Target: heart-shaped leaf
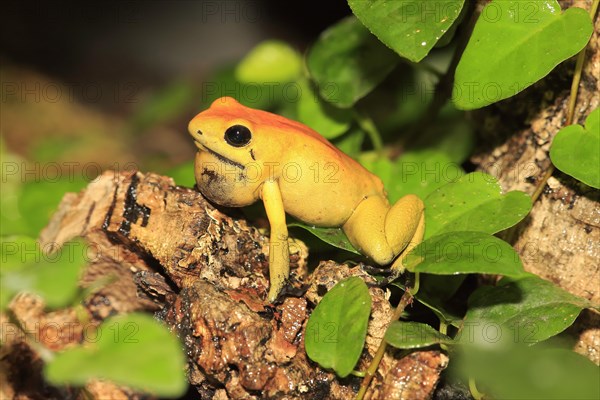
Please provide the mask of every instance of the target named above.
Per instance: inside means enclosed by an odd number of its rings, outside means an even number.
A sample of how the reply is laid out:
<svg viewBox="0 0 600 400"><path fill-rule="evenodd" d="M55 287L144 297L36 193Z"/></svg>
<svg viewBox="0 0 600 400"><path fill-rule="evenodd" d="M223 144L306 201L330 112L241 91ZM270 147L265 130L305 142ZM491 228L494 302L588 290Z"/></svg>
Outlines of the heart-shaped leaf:
<svg viewBox="0 0 600 400"><path fill-rule="evenodd" d="M349 108L357 101L366 95L389 74L399 61L398 57L367 30L356 18L351 17L342 20L322 33L307 55L307 66L311 76L317 85L318 91L325 100L341 108Z"/></svg>
<svg viewBox="0 0 600 400"><path fill-rule="evenodd" d="M414 250L407 256L404 262L406 269L412 272L419 272L443 275L450 275L472 273L497 274L514 277L521 277L526 275L518 255L510 245L502 240L483 232L452 232L441 234L428 239L416 246Z"/></svg>
<svg viewBox="0 0 600 400"><path fill-rule="evenodd" d="M128 314L107 319L99 326L95 335L86 338L88 345L70 348L59 354L45 366L45 376L51 382L58 385L72 384L82 386L92 379L106 379L116 383L156 394L162 397L178 397L183 394L187 386L184 370L186 360L181 345L175 336L149 315L141 314Z"/></svg>
<svg viewBox="0 0 600 400"><path fill-rule="evenodd" d="M561 332L572 324L582 309L591 306L588 301L571 294L551 283L536 276L532 276L517 280L503 279L498 286L482 286L475 291L469 299L469 308L463 325L471 330L461 337L461 341L466 342L474 339L466 336L482 337L486 336L486 326L493 324L503 338L515 342L530 344L545 340Z"/></svg>
<svg viewBox="0 0 600 400"><path fill-rule="evenodd" d="M302 70L302 59L299 53L285 42L274 40L267 40L259 44L251 50L237 66L235 72L236 78L241 82L248 84L279 83L285 83L293 81L299 76Z"/></svg>
<svg viewBox="0 0 600 400"><path fill-rule="evenodd" d="M302 80L297 83L300 90L301 96L297 104L297 116L299 121L305 124L325 137L330 140L341 135L349 129L353 116L350 109L342 109L335 107L321 98L314 90L312 86L307 82Z"/></svg>
<svg viewBox="0 0 600 400"><path fill-rule="evenodd" d="M371 298L367 286L360 277L350 277L338 283L324 296L311 315L307 324L305 334L305 348L308 356L324 368L331 368L341 377L345 377L352 371L358 360L363 349L371 307Z"/></svg>
<svg viewBox="0 0 600 400"><path fill-rule="evenodd" d="M480 172L476 172L464 176L456 181L443 186L431 194L425 199L426 209L425 213L426 221L426 238L446 232L453 231L479 231L492 234L511 227L525 217L531 208L531 201L528 195L519 191L511 191L503 196L500 185L494 177Z"/></svg>
<svg viewBox="0 0 600 400"><path fill-rule="evenodd" d="M0 309L5 308L12 297L19 292L33 293L42 297L47 307L54 309L64 307L73 301L78 291L78 281L82 270L86 263L87 251L89 247L83 240L76 240L65 243L59 248L50 252L48 248L42 249L35 239L23 236L14 236L12 237L3 237L1 241L2 249L2 268L0 272Z"/></svg>
<svg viewBox="0 0 600 400"><path fill-rule="evenodd" d="M545 76L560 63L576 54L584 48L592 33L592 23L588 12L580 8L569 8L563 14L557 0L522 1L516 0L496 0L486 5L480 16L456 70L453 92L453 102L459 109L476 109L515 95Z"/></svg>
<svg viewBox="0 0 600 400"><path fill-rule="evenodd" d="M289 227L299 227L309 232L325 242L335 247L360 255L361 253L354 248L341 228L327 228L310 226L299 222L293 222L288 224Z"/></svg>
<svg viewBox="0 0 600 400"><path fill-rule="evenodd" d="M572 125L564 127L558 132L553 141L550 151L550 156L553 163L559 170L575 178L596 189L600 189L600 108L596 108L586 119L585 128L579 125Z"/></svg>
<svg viewBox="0 0 600 400"><path fill-rule="evenodd" d="M381 179L387 192L389 201L393 203L407 194L414 194L423 198L438 188L463 176L464 172L458 164L452 161L446 153L432 149L408 151L397 159L393 161L386 157L382 157L376 153L364 153L359 159L362 165Z"/></svg>
<svg viewBox="0 0 600 400"><path fill-rule="evenodd" d="M454 341L449 337L437 331L430 326L426 324L414 322L408 322L394 321L389 326L385 334L385 340L391 345L397 348L404 349L410 349L427 347L432 345L441 344L452 344Z"/></svg>
<svg viewBox="0 0 600 400"><path fill-rule="evenodd" d="M461 371L463 376L469 377L477 382L478 386L486 388L486 398L499 399L533 399L556 400L574 399L581 400L596 400L600 398L600 387L599 382L600 370L593 362L586 357L571 350L544 346L506 346L499 349L488 350L490 339L487 347L482 348L475 346L460 346L464 351L458 356L453 358L455 371ZM494 325L488 325L488 335L494 340Z"/></svg>
<svg viewBox="0 0 600 400"><path fill-rule="evenodd" d="M414 62L422 60L449 29L457 18L463 8L464 0L398 0L394 1L384 0L347 0L353 12L366 27L385 44L402 56Z"/></svg>

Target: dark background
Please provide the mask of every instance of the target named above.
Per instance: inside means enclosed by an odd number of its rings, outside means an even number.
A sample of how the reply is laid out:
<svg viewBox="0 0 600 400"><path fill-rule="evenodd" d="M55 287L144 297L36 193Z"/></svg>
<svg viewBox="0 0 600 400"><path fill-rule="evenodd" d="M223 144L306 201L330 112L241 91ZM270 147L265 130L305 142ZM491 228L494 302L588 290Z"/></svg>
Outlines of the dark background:
<svg viewBox="0 0 600 400"><path fill-rule="evenodd" d="M75 167L84 170L90 162L99 163L95 171L135 164L139 170L170 174L170 168L192 160L195 149L187 132L187 122L205 107L203 85L214 81L219 71L230 70L256 45L265 40L279 38L303 54L324 29L351 13L345 0L325 1L227 0L75 1L34 0L30 1L8 0L0 5L0 75L2 90L0 114L0 136L9 151L42 167L47 163L77 163Z"/></svg>
<svg viewBox="0 0 600 400"><path fill-rule="evenodd" d="M24 1L12 0L3 2L1 7L0 42L0 54L3 62L31 67L41 72L63 80L78 79L98 80L136 78L151 83L170 80L174 76L200 74L223 63L239 60L245 53L261 40L275 38L287 41L303 52L321 31L350 12L347 2L340 0L333 1L221 0L79 1Z"/></svg>

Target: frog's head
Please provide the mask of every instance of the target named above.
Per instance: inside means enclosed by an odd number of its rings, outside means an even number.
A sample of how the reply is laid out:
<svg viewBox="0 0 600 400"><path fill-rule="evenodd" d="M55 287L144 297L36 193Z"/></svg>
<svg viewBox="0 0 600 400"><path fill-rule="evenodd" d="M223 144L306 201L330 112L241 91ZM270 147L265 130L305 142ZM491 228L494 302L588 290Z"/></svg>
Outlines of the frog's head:
<svg viewBox="0 0 600 400"><path fill-rule="evenodd" d="M245 107L232 98L224 97L214 101L210 108L200 113L191 120L188 127L190 133L199 149L195 162L195 173L198 186L204 195L218 204L232 206L241 206L251 204L259 198L258 189L265 180L263 163L267 161L263 157L270 157L280 151L279 146L270 139L262 122L265 112Z"/></svg>

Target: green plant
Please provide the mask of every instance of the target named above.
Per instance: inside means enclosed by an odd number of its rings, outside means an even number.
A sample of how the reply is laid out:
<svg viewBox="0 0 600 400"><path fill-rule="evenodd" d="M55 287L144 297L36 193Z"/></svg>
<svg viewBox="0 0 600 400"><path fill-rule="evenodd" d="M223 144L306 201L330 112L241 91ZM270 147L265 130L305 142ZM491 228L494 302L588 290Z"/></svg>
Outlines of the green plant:
<svg viewBox="0 0 600 400"><path fill-rule="evenodd" d="M394 318L399 317L412 296L439 319L437 326L403 320L391 322L384 341L395 347L409 349L439 345L457 361L455 371L469 383L474 397L481 397L474 383L478 382L490 396L597 398L600 394L592 378L598 369L581 355L547 345L548 340L568 328L583 308L598 307L524 271L518 255L510 245L492 235L518 224L529 212L533 200L523 192L512 191L504 194L494 177L480 173L466 173L461 166L473 146L472 128L464 120L463 110L478 109L515 95L544 78L558 64L583 51L591 35L597 0L590 14L576 7L562 11L556 0L528 2L495 0L487 4L480 13L464 0L412 1L348 0L354 14L327 29L305 55L306 70L279 82L269 82L279 96L272 96L267 108L297 119L319 131L383 180L391 202L408 193L418 194L426 203L426 231L424 241L405 259L405 267L413 275L414 287L395 284L405 290ZM352 279L342 282L327 293L312 315L307 328L306 349L310 358L346 377L363 349L354 342L364 343L364 329L340 329L370 315L363 299L366 289ZM551 157L558 168L594 187L598 188L598 110L590 115L585 127L575 126L564 127L553 143ZM446 309L445 302L454 295L468 273L494 274L506 277L496 286L483 286L472 292L464 316ZM496 351L510 348L507 354L527 353L527 365L546 362L557 375L555 384L546 386L526 374L509 373L515 363L524 362L523 356L500 357ZM294 222L290 226L303 228L329 244L358 255L339 229L321 229ZM480 343L485 326L494 326L508 341ZM370 370L353 373L366 375L358 397L362 397L386 345L382 345ZM249 62L244 62L244 85L260 80L260 67L253 75ZM295 102L285 101L285 86L301 88ZM407 82L420 85L428 94L420 98L409 93ZM396 144L407 146L403 154L394 161L386 155ZM484 354L498 360L498 364L477 369ZM584 373L558 365L563 356L579 366ZM422 12L428 7L436 9L435 18ZM374 150L363 151L366 137ZM395 111L381 113L382 104ZM573 161L585 157L586 163ZM327 335L324 326L333 329Z"/></svg>
<svg viewBox="0 0 600 400"><path fill-rule="evenodd" d="M99 326L87 326L81 343L58 352L45 347L32 333L23 328L9 307L10 300L16 295L23 292L37 295L43 298L46 309L53 310L69 307L77 308L85 293L78 285L80 276L87 263L89 245L81 240L68 242L55 249L41 248L37 241L27 236L1 236L2 267L0 271L0 310L8 316L11 322L20 328L30 346L35 349L44 362L44 373L48 381L59 386L83 386L91 379L107 379L119 384L158 395L174 397L182 394L187 386L184 372L185 358L181 343L169 330L149 315L135 313L117 316L106 320Z"/></svg>

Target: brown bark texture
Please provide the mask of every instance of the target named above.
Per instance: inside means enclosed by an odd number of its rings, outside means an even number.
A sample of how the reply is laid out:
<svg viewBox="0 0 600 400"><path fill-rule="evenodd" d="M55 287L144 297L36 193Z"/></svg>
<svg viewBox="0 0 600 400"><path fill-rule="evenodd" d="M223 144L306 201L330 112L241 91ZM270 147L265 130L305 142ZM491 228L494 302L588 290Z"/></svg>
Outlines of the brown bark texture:
<svg viewBox="0 0 600 400"><path fill-rule="evenodd" d="M81 281L84 288L103 278L108 278L109 284L95 291L84 303L87 324L98 324L114 314L136 311L154 312L180 337L189 358L188 375L190 383L202 399L275 398L352 399L361 381L356 377L340 379L331 372L323 370L305 356L303 341L307 317L324 294L340 280L350 276L361 276L370 283L374 281L358 266L352 267L323 261L308 278L306 266L307 250L302 242L291 241L291 282L287 297L278 305L265 305L264 301L268 288L268 238L242 219L231 217L236 210L220 210L211 205L195 190L175 186L171 178L136 172L106 172L79 194L67 194L50 223L41 234L41 243L59 246L75 236L82 236L93 245L95 254ZM385 358L368 398L389 398L386 393L402 394L396 398L426 398L431 395L448 358L437 351L424 351L403 359L391 350ZM83 319L73 310L45 313L43 303L31 295L19 295L10 306L19 323L45 346L54 351L85 342ZM2 349L2 367L7 373L5 396L23 398L59 398L78 393L73 389L55 388L44 384L40 374L41 362L34 349L29 349L23 337L7 333L8 321L3 321L5 344ZM383 290L373 286L370 290L373 302L366 348L356 369L365 369L382 337L391 314L391 308ZM93 381L85 389L96 398L140 398L141 394L106 382ZM49 326L58 331L51 334L43 330ZM8 333L17 332L14 326Z"/></svg>

